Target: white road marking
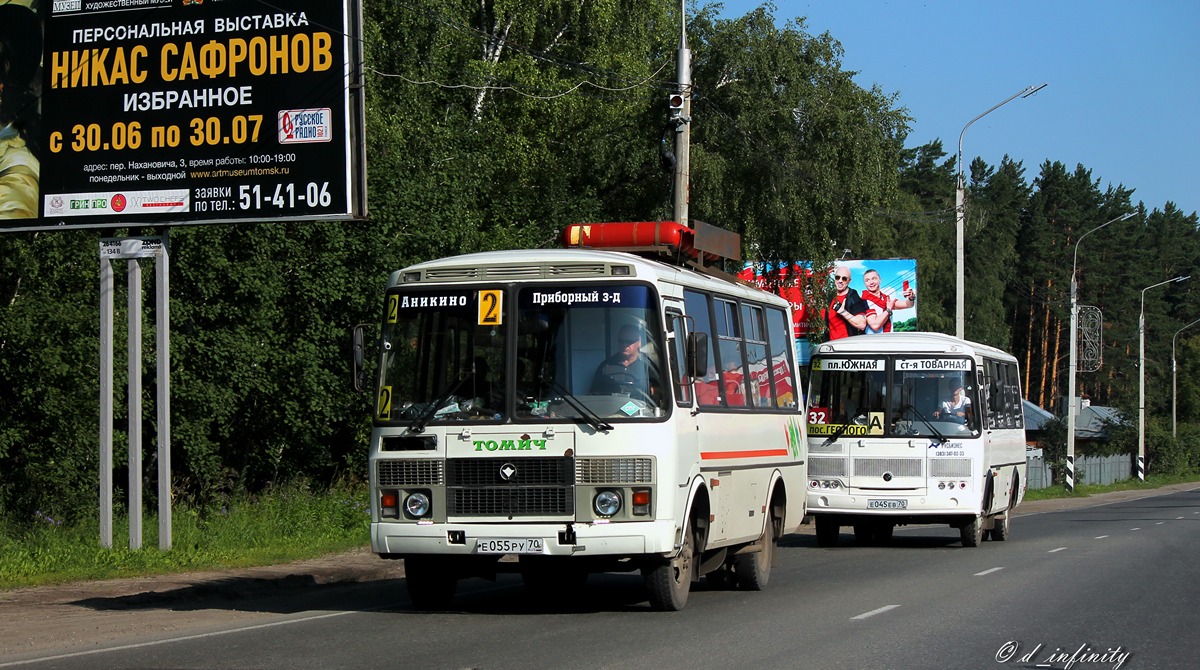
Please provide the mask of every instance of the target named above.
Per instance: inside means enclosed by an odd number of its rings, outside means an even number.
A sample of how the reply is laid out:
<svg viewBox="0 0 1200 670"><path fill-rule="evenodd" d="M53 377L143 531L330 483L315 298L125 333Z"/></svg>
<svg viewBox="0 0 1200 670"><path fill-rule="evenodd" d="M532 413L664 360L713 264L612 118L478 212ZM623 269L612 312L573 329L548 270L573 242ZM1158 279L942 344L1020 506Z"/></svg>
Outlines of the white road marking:
<svg viewBox="0 0 1200 670"><path fill-rule="evenodd" d="M1132 531L1139 531L1142 529L1139 527L1135 527L1130 529Z"/></svg>
<svg viewBox="0 0 1200 670"><path fill-rule="evenodd" d="M977 573L975 573L974 576L982 576L999 571L1005 569L1002 567L996 567Z"/></svg>
<svg viewBox="0 0 1200 670"><path fill-rule="evenodd" d="M900 607L900 605L888 605L850 618L853 620L862 620L891 610Z"/></svg>
<svg viewBox="0 0 1200 670"><path fill-rule="evenodd" d="M1060 547L1049 551L1048 553L1054 553L1065 550L1067 548L1065 547Z"/></svg>
<svg viewBox="0 0 1200 670"><path fill-rule="evenodd" d="M1156 525L1162 525L1166 522L1157 522Z"/></svg>
<svg viewBox="0 0 1200 670"><path fill-rule="evenodd" d="M1094 538L1095 539L1104 539L1109 537L1109 535L1102 535Z"/></svg>

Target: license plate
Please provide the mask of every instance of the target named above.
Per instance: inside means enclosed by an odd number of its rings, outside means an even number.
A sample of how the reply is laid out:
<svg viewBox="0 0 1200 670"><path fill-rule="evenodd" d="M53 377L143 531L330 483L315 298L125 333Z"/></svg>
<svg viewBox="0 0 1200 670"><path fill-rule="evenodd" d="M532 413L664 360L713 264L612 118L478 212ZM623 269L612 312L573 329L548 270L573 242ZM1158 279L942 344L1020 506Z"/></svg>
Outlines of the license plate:
<svg viewBox="0 0 1200 670"><path fill-rule="evenodd" d="M476 552L487 554L543 554L544 543L542 538L509 539L505 538L479 538L476 544Z"/></svg>
<svg viewBox="0 0 1200 670"><path fill-rule="evenodd" d="M894 500L890 499L868 499L868 509L907 509L907 499L898 499Z"/></svg>

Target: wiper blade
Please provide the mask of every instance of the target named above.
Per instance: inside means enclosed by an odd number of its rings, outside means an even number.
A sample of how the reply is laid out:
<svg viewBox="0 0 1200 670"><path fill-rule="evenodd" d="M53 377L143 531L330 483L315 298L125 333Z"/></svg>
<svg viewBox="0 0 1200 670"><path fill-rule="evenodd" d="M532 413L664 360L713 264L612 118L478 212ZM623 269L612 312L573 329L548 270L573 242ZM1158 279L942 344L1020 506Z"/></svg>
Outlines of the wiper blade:
<svg viewBox="0 0 1200 670"><path fill-rule="evenodd" d="M848 423L842 425L829 436L821 445L823 447L827 446L831 444L843 435L850 425Z"/></svg>
<svg viewBox="0 0 1200 670"><path fill-rule="evenodd" d="M607 432L612 430L613 426L605 421L591 410L568 390L553 378L547 378L541 374L539 380L561 395L574 409L582 415L581 417L586 423L599 432Z"/></svg>
<svg viewBox="0 0 1200 670"><path fill-rule="evenodd" d="M451 396L460 389L468 378L464 376L458 379L434 400L409 426L409 431L416 434L423 433L426 425L436 414Z"/></svg>

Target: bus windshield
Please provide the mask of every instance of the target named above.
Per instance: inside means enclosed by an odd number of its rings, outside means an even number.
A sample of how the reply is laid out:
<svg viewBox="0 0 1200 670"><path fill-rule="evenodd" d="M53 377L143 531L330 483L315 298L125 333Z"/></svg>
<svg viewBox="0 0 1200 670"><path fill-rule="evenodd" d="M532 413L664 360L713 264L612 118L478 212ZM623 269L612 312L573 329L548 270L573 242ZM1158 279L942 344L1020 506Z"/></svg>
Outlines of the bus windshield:
<svg viewBox="0 0 1200 670"><path fill-rule="evenodd" d="M480 298L495 300L500 291L415 289L389 293L383 331L383 351L377 419L384 421L408 421L423 424L430 421L463 420L500 420L504 418L505 359L506 339L502 316L488 317L488 311L480 309Z"/></svg>
<svg viewBox="0 0 1200 670"><path fill-rule="evenodd" d="M975 377L971 360L964 358L827 358L814 360L809 403L809 434L815 436L913 436L939 439L980 434L978 415L978 391L972 381Z"/></svg>
<svg viewBox="0 0 1200 670"><path fill-rule="evenodd" d="M389 293L383 333L383 354L376 420L406 422L421 429L428 423L467 421L502 421L511 416L519 421L582 420L598 425L597 418L642 419L665 416L669 390L663 358L662 326L658 314L656 295L648 285L605 285L570 287L527 286L518 288L403 289ZM516 293L516 316L513 320L506 306Z"/></svg>
<svg viewBox="0 0 1200 670"><path fill-rule="evenodd" d="M517 299L515 418L519 420L574 419L585 418L588 413L605 418L631 419L659 417L665 415L667 387L656 295L648 285L602 285L555 288L528 286L519 289Z"/></svg>

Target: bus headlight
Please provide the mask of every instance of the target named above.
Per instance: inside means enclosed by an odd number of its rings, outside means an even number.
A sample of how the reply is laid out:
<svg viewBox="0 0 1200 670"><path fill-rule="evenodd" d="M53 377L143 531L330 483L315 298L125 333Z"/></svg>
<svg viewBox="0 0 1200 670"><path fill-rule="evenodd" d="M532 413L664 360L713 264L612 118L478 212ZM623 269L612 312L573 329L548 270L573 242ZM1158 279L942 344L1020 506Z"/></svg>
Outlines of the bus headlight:
<svg viewBox="0 0 1200 670"><path fill-rule="evenodd" d="M620 511L622 505L622 501L618 492L613 490L603 490L596 495L593 501L593 509L599 516L610 517L616 514Z"/></svg>
<svg viewBox="0 0 1200 670"><path fill-rule="evenodd" d="M407 496L404 503L406 513L413 518L423 518L429 514L431 507L430 497L426 493L420 492L416 492Z"/></svg>

